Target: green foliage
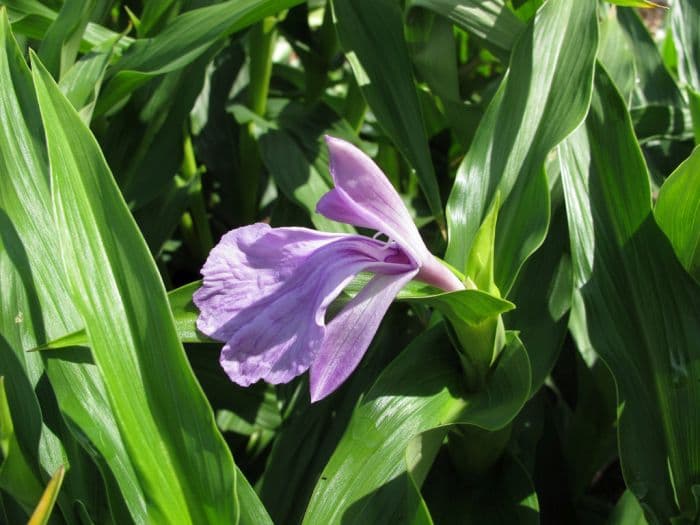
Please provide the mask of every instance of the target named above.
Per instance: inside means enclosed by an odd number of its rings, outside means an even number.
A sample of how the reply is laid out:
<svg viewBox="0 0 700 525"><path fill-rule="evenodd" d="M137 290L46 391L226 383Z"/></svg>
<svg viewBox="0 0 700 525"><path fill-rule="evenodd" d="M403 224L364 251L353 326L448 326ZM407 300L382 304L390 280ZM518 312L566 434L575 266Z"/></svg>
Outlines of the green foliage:
<svg viewBox="0 0 700 525"><path fill-rule="evenodd" d="M8 0L0 11L0 523L475 523L692 524L700 518L700 156L700 1L677 0L666 10L647 0L261 0L135 2L131 0ZM223 232L255 221L339 233L374 233L330 220L315 211L319 199L333 187L324 134L350 141L375 159L402 198L432 253L443 257L467 289L448 293L414 280L400 291L359 367L340 389L318 403L309 403L307 375L283 385L236 386L218 365L221 344L199 333L193 295L201 285L199 270ZM361 272L330 307L328 317L336 315L373 277Z"/></svg>

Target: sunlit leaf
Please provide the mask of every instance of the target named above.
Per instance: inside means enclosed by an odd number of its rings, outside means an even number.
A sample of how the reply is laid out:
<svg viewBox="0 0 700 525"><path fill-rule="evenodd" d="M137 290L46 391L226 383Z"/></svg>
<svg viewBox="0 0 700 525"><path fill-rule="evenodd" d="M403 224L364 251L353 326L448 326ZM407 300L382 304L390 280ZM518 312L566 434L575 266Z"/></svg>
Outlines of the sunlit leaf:
<svg viewBox="0 0 700 525"><path fill-rule="evenodd" d="M297 4L302 0L231 0L227 2L191 10L176 17L156 36L150 38L136 39L115 67L115 71L106 85L95 112L100 114L108 110L137 88L153 77L177 70L192 62L223 38L237 31L245 28L265 17Z"/></svg>
<svg viewBox="0 0 700 525"><path fill-rule="evenodd" d="M510 68L486 112L467 155L462 162L447 207L449 234L447 261L463 271L477 231L498 191L503 201L497 229L496 268L496 283L504 294L509 289L522 263L542 243L549 219L548 191L542 168L547 154L581 122L587 111L592 83L592 74L598 38L595 2L576 2L568 0L556 0L546 3L521 36L511 56ZM539 58L534 63L530 58L534 56Z"/></svg>
<svg viewBox="0 0 700 525"><path fill-rule="evenodd" d="M700 281L700 148L696 148L690 157L683 162L666 180L661 187L654 212L656 219L664 233L668 236L681 263L696 280Z"/></svg>
<svg viewBox="0 0 700 525"><path fill-rule="evenodd" d="M27 525L44 525L48 523L65 475L65 469L62 465L53 476L47 485Z"/></svg>
<svg viewBox="0 0 700 525"><path fill-rule="evenodd" d="M468 394L464 389L459 364L442 327L438 326L417 339L385 370L354 413L345 434L318 481L303 523L329 523L341 520L371 522L410 521L419 510L417 501L413 498L405 456L406 448L412 438L431 429L455 423L465 423L491 430L502 428L513 418L528 396L530 381L529 365L526 353L517 338L511 340L504 351L486 389L480 393Z"/></svg>
<svg viewBox="0 0 700 525"><path fill-rule="evenodd" d="M656 2L649 0L605 0L612 4L625 7L651 8L666 7L666 5L660 2Z"/></svg>
<svg viewBox="0 0 700 525"><path fill-rule="evenodd" d="M234 520L241 512L232 496L237 476L231 457L215 427L211 411L193 377L176 334L163 287L144 241L137 231L95 140L43 67L35 59L33 75L47 139L52 178L52 197L61 239L61 254L76 306L85 322L93 356L105 382L106 393L115 414L139 483L148 487L147 516L182 521ZM141 448L144 442L157 442L157 447ZM111 316L106 318L100 313L110 310Z"/></svg>

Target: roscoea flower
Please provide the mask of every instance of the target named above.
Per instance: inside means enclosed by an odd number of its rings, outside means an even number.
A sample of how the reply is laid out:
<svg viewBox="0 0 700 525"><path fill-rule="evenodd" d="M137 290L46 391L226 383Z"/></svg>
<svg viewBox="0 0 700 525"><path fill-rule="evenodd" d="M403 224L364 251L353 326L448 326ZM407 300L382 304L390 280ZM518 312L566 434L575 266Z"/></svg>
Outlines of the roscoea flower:
<svg viewBox="0 0 700 525"><path fill-rule="evenodd" d="M320 400L338 388L359 364L392 301L407 282L416 279L450 292L465 288L458 278L429 252L400 197L375 163L352 144L339 139L327 137L330 159L330 171L336 186L318 201L317 211L330 219L374 230L387 236L387 242L355 234L333 234L295 227L275 228L259 223L235 229L225 234L210 254L202 270L203 285L194 295L194 302L201 312L197 322L198 329L209 337L225 342L219 361L231 380L240 385L247 386L261 379L273 384L286 383L310 368L311 401ZM326 325L326 309L359 272L372 272L374 276L357 295Z"/></svg>

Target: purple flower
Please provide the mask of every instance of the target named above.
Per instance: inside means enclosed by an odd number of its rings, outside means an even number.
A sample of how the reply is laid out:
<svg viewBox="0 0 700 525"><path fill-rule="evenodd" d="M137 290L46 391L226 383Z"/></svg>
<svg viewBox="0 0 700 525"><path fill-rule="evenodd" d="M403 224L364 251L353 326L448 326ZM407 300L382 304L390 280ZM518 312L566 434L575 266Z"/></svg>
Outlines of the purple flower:
<svg viewBox="0 0 700 525"><path fill-rule="evenodd" d="M320 400L338 388L359 364L391 302L408 280L417 279L447 291L464 289L459 279L429 252L400 197L375 163L352 144L338 139L327 137L334 188L322 197L317 206L318 212L333 220L371 229L386 235L390 240L386 242L359 235L323 233L304 228L275 228L259 223L235 229L225 234L210 254L202 270L203 285L192 297L201 312L196 325L206 335L224 342L220 362L232 381L245 387L262 379L272 384L286 383L310 368L311 401ZM375 274L367 285L326 325L326 309L359 271Z"/></svg>

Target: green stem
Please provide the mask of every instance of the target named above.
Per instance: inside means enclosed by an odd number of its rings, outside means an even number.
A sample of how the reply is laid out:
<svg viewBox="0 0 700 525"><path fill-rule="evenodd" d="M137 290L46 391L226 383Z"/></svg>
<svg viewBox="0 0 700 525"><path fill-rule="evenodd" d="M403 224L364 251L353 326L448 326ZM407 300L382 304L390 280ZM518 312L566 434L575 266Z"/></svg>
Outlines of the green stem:
<svg viewBox="0 0 700 525"><path fill-rule="evenodd" d="M249 36L250 66L249 102L251 110L261 117L265 113L272 67L272 54L276 38L276 18L268 17L251 28Z"/></svg>
<svg viewBox="0 0 700 525"><path fill-rule="evenodd" d="M490 431L467 425L456 425L451 428L447 440L447 447L451 461L464 480L468 482L475 482L481 477L496 463L503 453L509 441L512 429L512 424L508 424L502 430Z"/></svg>
<svg viewBox="0 0 700 525"><path fill-rule="evenodd" d="M367 108L367 104L363 96L360 88L355 79L351 78L349 82L348 90L345 103L345 118L355 131L358 132L362 126L365 114Z"/></svg>
<svg viewBox="0 0 700 525"><path fill-rule="evenodd" d="M185 242L198 257L205 258L214 245L206 210L203 194L193 147L189 134L186 134L183 146L183 159L181 167L181 174L186 184L191 184L189 192L189 211L184 213L181 219L181 228Z"/></svg>
<svg viewBox="0 0 700 525"><path fill-rule="evenodd" d="M265 114L272 68L272 53L276 39L276 18L268 17L251 28L249 35L249 82L248 93L250 110L261 117ZM242 131L239 144L241 159L241 167L240 176L236 182L238 198L237 207L239 211L239 220L243 223L252 222L256 217L259 192L259 184L262 167L255 130L255 124L251 122Z"/></svg>

